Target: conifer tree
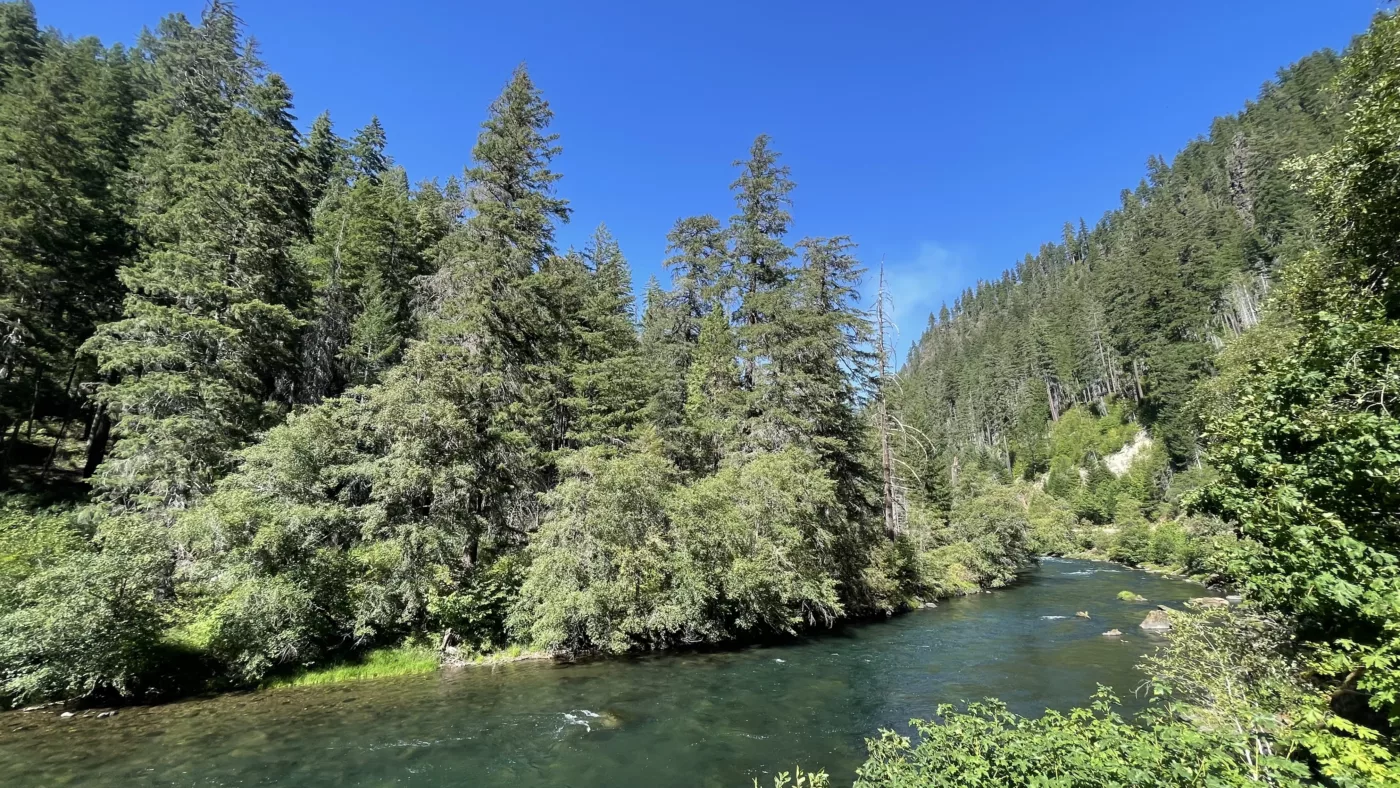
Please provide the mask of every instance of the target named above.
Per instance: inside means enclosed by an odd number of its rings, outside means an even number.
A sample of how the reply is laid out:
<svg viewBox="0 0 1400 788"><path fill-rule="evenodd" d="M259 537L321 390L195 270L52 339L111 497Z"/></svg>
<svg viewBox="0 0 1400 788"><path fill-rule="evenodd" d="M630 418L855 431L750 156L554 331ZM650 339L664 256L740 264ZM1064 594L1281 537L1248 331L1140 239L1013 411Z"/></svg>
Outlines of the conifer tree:
<svg viewBox="0 0 1400 788"><path fill-rule="evenodd" d="M137 126L132 108L135 96L127 54L119 47L105 49L94 39L67 42L24 27L34 19L28 7L8 4L4 7L15 61L0 89L0 212L0 404L0 432L24 419L72 415L78 367L75 351L100 323L112 318L120 303L121 287L116 278L117 267L132 253L134 234L129 220L130 203L125 174Z"/></svg>
<svg viewBox="0 0 1400 788"><path fill-rule="evenodd" d="M319 205L332 181L339 177L345 165L346 155L346 143L335 133L329 112L322 112L313 122L304 142L304 151L302 159L302 185L313 208Z"/></svg>
<svg viewBox="0 0 1400 788"><path fill-rule="evenodd" d="M705 318L687 373L685 414L696 435L696 456L698 467L712 472L735 445L740 422L744 412L737 343L723 306L717 304Z"/></svg>
<svg viewBox="0 0 1400 788"><path fill-rule="evenodd" d="M646 387L637 385L644 375L634 312L630 270L618 244L606 227L599 226L582 256L588 266L585 293L578 315L576 332L577 354L570 377L571 397L566 401L573 412L571 439L580 445L621 444L627 441L645 406Z"/></svg>
<svg viewBox="0 0 1400 788"><path fill-rule="evenodd" d="M155 186L141 196L145 248L120 274L130 291L122 319L105 325L87 345L104 373L117 381L103 386L96 397L115 418L118 443L93 480L101 496L115 505L145 509L183 508L203 494L232 463L232 453L265 423L268 400L288 385L297 320L294 315L305 287L290 254L291 244L305 232L308 207L298 175L300 150L290 114L291 92L276 74L259 81L257 60L239 41L236 20L225 6L214 3L197 31L177 19L161 26L168 34L154 43L156 72L168 75L148 108L154 125L141 166ZM194 73L205 77L194 85L172 77ZM207 80L222 67L231 69L227 79Z"/></svg>
<svg viewBox="0 0 1400 788"><path fill-rule="evenodd" d="M779 340L778 315L785 310L790 293L786 289L792 275L789 263L793 251L783 242L791 219L787 209L793 187L788 167L778 164L779 154L771 149L767 135L759 135L752 144L749 159L734 163L742 169L739 178L730 185L739 211L730 219L731 259L725 283L735 294L737 305L735 312L739 348L742 354L742 383L748 391L759 387L758 373L764 359L768 358Z"/></svg>
<svg viewBox="0 0 1400 788"><path fill-rule="evenodd" d="M549 453L562 448L565 428L558 426L560 357L570 334L546 287L548 264L553 257L554 223L568 219L568 203L552 194L558 175L549 168L559 149L548 127L552 113L522 65L493 104L473 150L474 166L467 171L469 219L443 243L444 265L426 282L426 301L420 321L422 340L414 344L379 389L366 393L373 434L388 449L371 495L389 516L377 526L387 538L414 538L434 549L456 578L469 578L484 544L495 550L518 542L538 512L536 495L553 475Z"/></svg>
<svg viewBox="0 0 1400 788"><path fill-rule="evenodd" d="M313 237L298 251L313 280L314 296L311 321L303 340L300 400L312 403L340 393L346 386L372 382L395 362L411 331L409 308L414 279L425 272L424 243L436 243L440 235L425 241L418 225L419 219L405 173L385 154L385 132L374 118L343 152L343 161L315 213Z"/></svg>

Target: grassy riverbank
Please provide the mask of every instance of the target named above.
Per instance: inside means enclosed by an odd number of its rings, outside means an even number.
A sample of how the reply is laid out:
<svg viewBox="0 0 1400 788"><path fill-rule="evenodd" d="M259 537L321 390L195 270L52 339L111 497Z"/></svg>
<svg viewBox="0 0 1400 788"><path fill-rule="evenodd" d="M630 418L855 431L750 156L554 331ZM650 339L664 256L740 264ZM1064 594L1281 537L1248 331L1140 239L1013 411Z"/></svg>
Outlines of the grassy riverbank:
<svg viewBox="0 0 1400 788"><path fill-rule="evenodd" d="M341 661L321 666L309 667L288 675L276 677L263 683L260 688L265 689L321 685L371 679L428 673L447 667L484 666L518 661L550 659L551 655L545 652L530 650L519 644L488 652L444 655L431 647L407 644L396 647L371 650L357 659Z"/></svg>
<svg viewBox="0 0 1400 788"><path fill-rule="evenodd" d="M261 688L275 688L319 685L385 677L426 673L437 670L441 665L437 651L427 647L408 645L398 647L378 649L367 652L359 659L306 668L294 673L273 678L263 684Z"/></svg>

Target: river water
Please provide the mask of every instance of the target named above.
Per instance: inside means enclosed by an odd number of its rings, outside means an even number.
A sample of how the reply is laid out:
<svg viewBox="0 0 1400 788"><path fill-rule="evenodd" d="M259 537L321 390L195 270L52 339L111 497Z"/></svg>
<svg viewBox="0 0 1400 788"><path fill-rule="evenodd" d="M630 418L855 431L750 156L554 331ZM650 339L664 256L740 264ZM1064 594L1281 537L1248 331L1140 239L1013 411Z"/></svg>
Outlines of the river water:
<svg viewBox="0 0 1400 788"><path fill-rule="evenodd" d="M283 689L127 709L110 718L15 712L0 715L0 785L286 786L724 786L742 788L795 765L828 770L835 785L848 784L865 755L864 739L883 727L902 727L911 717L928 717L938 703L997 696L1025 715L1083 704L1100 683L1112 686L1134 706L1133 691L1143 679L1133 665L1159 641L1136 627L1152 604L1120 602L1115 595L1125 589L1170 606L1206 593L1200 586L1100 563L1048 558L1010 589L942 602L939 606L778 645L570 664L520 663L318 687ZM1112 627L1123 631L1122 639L1101 636Z"/></svg>

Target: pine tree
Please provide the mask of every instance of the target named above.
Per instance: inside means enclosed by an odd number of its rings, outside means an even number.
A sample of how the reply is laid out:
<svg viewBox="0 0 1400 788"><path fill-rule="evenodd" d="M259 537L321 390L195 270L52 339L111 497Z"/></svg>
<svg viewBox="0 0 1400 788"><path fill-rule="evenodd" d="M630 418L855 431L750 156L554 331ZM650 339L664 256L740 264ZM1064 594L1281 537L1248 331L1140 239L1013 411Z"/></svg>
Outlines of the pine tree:
<svg viewBox="0 0 1400 788"><path fill-rule="evenodd" d="M43 55L44 46L41 38L34 6L30 0L0 3L0 88L5 88L12 79L23 76Z"/></svg>
<svg viewBox="0 0 1400 788"><path fill-rule="evenodd" d="M713 471L724 457L732 452L738 438L738 431L743 413L743 398L738 361L738 349L733 330L723 307L717 304L705 319L687 372L685 411L686 417L696 436L696 465L704 471Z"/></svg>
<svg viewBox="0 0 1400 788"><path fill-rule="evenodd" d="M420 341L410 347L402 364L390 372L382 386L365 394L375 438L388 448L371 496L390 515L376 526L388 538L417 538L455 555L436 554L463 583L471 574L483 544L494 551L518 542L537 513L537 495L553 476L551 453L563 447L568 424L558 424L561 355L570 333L547 287L547 267L553 256L554 223L568 219L567 202L552 195L558 176L548 166L559 150L547 128L553 114L522 66L493 105L472 152L476 164L467 171L469 219L442 244L443 266L426 282Z"/></svg>
<svg viewBox="0 0 1400 788"><path fill-rule="evenodd" d="M7 5L10 22L21 26L8 34L19 51L0 90L0 213L0 371L0 433L20 420L73 415L76 395L75 376L82 361L74 353L100 323L113 318L122 297L115 271L133 250L129 192L125 173L137 125L132 109L135 93L127 56L122 48L104 49L94 38L72 42L34 35L39 49L28 48L22 22L33 15L22 6Z"/></svg>
<svg viewBox="0 0 1400 788"><path fill-rule="evenodd" d="M335 134L329 112L324 112L316 117L305 139L302 161L302 184L307 194L309 203L314 207L319 205L333 181L340 179L346 162L346 142Z"/></svg>
<svg viewBox="0 0 1400 788"><path fill-rule="evenodd" d="M348 149L348 153L355 179L366 178L376 182L381 175L389 169L391 163L385 153L387 138L384 130L377 117L371 117L371 121L357 132Z"/></svg>
<svg viewBox="0 0 1400 788"><path fill-rule="evenodd" d="M340 393L347 386L372 382L396 360L411 331L409 302L414 279L426 272L423 243L436 243L440 234L425 242L418 225L419 219L405 173L385 154L386 135L375 119L355 135L335 179L327 183L324 196L315 213L313 238L297 251L313 281L314 297L311 320L302 345L300 400L311 403Z"/></svg>
<svg viewBox="0 0 1400 788"><path fill-rule="evenodd" d="M761 385L757 379L759 368L771 354L780 330L775 318L785 309L790 293L785 289L793 274L788 263L793 251L783 242L791 219L787 211L793 186L788 167L778 164L779 154L769 148L769 137L760 134L752 145L749 159L734 163L743 170L731 187L739 210L731 220L730 233L732 243L729 272L724 284L735 293L738 303L735 313L739 346L742 356L742 382L746 389L753 390Z"/></svg>
<svg viewBox="0 0 1400 788"><path fill-rule="evenodd" d="M722 281L728 274L727 234L714 217L706 215L679 219L667 237L670 256L664 261L672 276L672 288L669 298L677 320L674 331L677 338L692 345L699 337L700 325L724 295Z"/></svg>
<svg viewBox="0 0 1400 788"><path fill-rule="evenodd" d="M638 385L644 375L634 313L630 270L618 244L606 227L599 226L582 255L587 267L585 294L577 319L576 338L577 354L570 377L571 397L566 401L572 411L571 439L582 446L605 444L620 445L628 441L645 408L646 388Z"/></svg>
<svg viewBox="0 0 1400 788"><path fill-rule="evenodd" d="M239 41L236 20L224 5L212 4L199 31L171 21L172 38L155 42L157 73L207 75L223 66L235 67L228 79L193 86L185 81L165 82L149 108L154 126L142 164L155 187L141 196L146 247L120 274L130 291L122 319L104 326L86 347L97 356L100 372L117 380L102 387L96 396L116 420L117 445L93 479L100 496L115 506L182 509L206 492L232 463L232 453L265 424L268 400L288 386L298 303L305 289L290 253L291 244L305 233L308 208L298 173L301 149L290 117L291 93L276 74L259 81L256 62ZM198 86L215 92L189 95Z"/></svg>

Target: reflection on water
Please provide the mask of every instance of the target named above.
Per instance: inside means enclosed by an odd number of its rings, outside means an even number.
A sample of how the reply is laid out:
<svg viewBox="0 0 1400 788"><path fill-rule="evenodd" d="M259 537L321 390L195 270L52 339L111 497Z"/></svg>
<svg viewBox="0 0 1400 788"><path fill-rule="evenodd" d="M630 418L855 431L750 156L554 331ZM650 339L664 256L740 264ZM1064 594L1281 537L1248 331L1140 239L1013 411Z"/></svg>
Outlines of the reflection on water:
<svg viewBox="0 0 1400 788"><path fill-rule="evenodd" d="M849 782L864 754L863 737L931 713L937 703L997 696L1022 714L1081 704L1102 682L1129 696L1142 679L1132 666L1156 641L1136 628L1151 604L1122 602L1114 596L1126 588L1156 603L1175 603L1205 592L1198 586L1100 564L1049 558L1012 589L955 600L878 623L858 625L784 645L560 665L528 663L319 687L285 689L125 710L108 719L17 712L0 716L0 785L303 786L747 786L798 764L831 772L837 785ZM1115 627L1127 634L1105 639L1101 633Z"/></svg>

